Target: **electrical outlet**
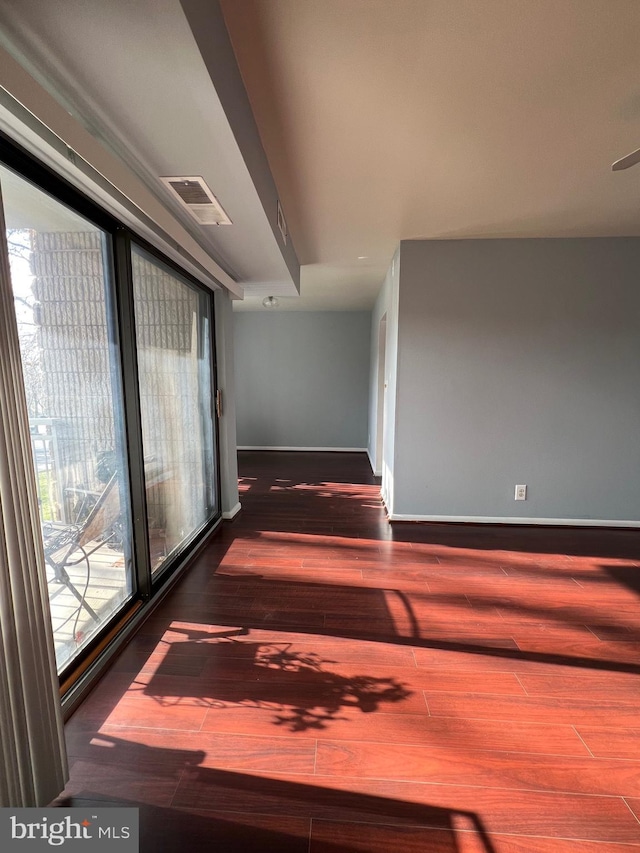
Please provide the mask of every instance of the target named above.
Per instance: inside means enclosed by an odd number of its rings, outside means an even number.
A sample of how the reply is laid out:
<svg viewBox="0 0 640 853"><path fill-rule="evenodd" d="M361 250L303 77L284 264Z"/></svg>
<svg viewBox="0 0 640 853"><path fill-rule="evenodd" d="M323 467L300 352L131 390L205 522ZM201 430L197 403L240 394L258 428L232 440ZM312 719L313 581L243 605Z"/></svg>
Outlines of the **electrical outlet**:
<svg viewBox="0 0 640 853"><path fill-rule="evenodd" d="M515 501L522 500L526 500L527 496L527 485L515 485Z"/></svg>

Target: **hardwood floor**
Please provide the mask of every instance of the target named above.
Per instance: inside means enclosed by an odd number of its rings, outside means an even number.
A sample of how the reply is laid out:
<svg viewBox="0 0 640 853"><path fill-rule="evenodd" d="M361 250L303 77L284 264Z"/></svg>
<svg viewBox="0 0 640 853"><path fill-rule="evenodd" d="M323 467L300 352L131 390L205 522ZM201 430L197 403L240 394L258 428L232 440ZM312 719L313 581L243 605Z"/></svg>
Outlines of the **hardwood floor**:
<svg viewBox="0 0 640 853"><path fill-rule="evenodd" d="M290 851L294 853L570 853L640 853L640 532L627 530L388 523L364 454L240 453L242 513L224 529L154 614L66 726L72 776L62 802L73 804L116 802L141 806L142 850Z"/></svg>

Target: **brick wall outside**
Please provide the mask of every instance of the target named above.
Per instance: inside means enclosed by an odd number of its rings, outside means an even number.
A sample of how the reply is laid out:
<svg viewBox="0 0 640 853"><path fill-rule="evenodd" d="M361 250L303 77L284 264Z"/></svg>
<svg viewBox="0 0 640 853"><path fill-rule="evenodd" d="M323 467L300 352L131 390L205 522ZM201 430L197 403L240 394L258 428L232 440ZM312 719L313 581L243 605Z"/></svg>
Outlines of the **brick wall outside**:
<svg viewBox="0 0 640 853"><path fill-rule="evenodd" d="M36 301L35 318L39 326L44 391L41 398L44 416L55 420L58 441L59 465L63 484L99 490L104 482L104 459L107 469L116 448L116 431L122 428L122 414L119 409L117 349L109 339L101 232L32 232L33 295ZM204 504L202 423L198 384L197 328L195 324L198 302L197 293L142 256L133 254L137 340L145 457L149 459L149 479L152 484L147 492L150 526L165 529L167 551L203 520Z"/></svg>

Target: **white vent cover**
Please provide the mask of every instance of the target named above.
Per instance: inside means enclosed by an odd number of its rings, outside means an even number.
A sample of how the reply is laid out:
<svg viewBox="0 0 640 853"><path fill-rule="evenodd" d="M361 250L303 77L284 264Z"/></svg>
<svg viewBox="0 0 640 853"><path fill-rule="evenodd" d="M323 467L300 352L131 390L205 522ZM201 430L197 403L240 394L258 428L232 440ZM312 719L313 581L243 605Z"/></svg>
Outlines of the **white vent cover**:
<svg viewBox="0 0 640 853"><path fill-rule="evenodd" d="M230 219L211 190L201 176L177 176L175 177L161 177L160 179L182 205L196 220L200 225L228 225L232 224Z"/></svg>

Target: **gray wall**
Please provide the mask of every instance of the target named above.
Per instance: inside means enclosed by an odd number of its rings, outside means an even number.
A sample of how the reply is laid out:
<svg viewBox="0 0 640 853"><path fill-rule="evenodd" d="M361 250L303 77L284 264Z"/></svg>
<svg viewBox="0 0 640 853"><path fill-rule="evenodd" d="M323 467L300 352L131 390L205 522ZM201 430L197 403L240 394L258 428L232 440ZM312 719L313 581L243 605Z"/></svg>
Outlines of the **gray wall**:
<svg viewBox="0 0 640 853"><path fill-rule="evenodd" d="M237 433L238 446L279 447L365 448L367 443L367 417L371 314L366 312L285 312L266 310L260 312L239 312L234 315Z"/></svg>
<svg viewBox="0 0 640 853"><path fill-rule="evenodd" d="M395 514L417 516L629 520L640 519L640 240L633 238L602 239L411 241L401 243L400 269L398 377L395 447ZM528 484L528 501L514 502L514 485Z"/></svg>

